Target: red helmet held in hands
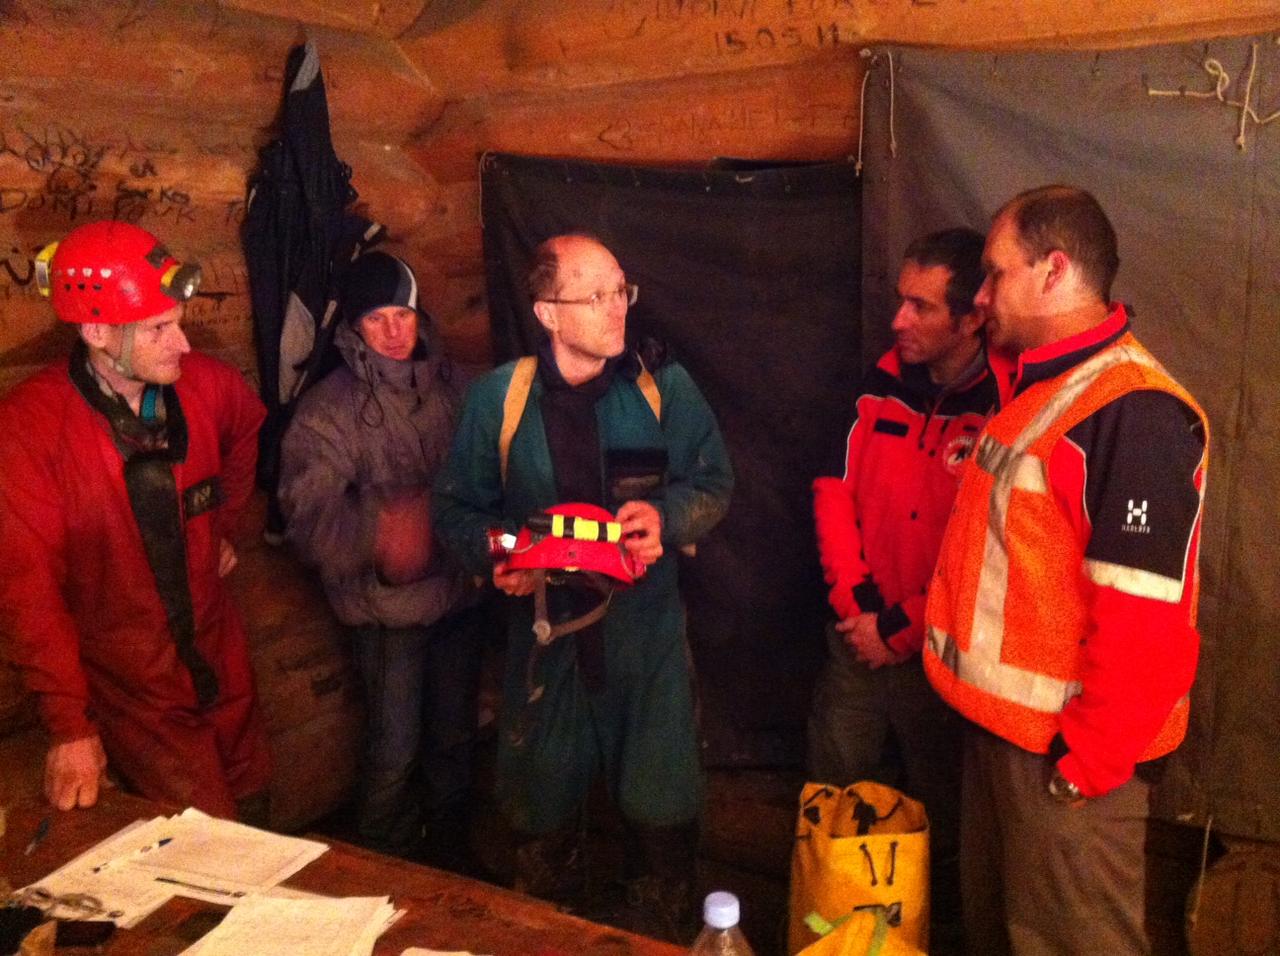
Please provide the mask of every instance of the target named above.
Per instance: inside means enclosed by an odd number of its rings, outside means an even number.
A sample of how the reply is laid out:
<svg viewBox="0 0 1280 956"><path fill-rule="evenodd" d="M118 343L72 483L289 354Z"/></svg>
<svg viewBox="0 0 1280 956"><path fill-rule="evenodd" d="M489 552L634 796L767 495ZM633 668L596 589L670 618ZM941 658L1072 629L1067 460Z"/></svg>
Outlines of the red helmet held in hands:
<svg viewBox="0 0 1280 956"><path fill-rule="evenodd" d="M645 573L645 565L630 554L621 542L621 531L612 514L599 506L583 503L567 503L550 507L541 515L532 515L516 537L514 544L505 558L509 569L540 569L603 574L624 585L630 585Z"/></svg>
<svg viewBox="0 0 1280 956"><path fill-rule="evenodd" d="M36 258L36 282L43 295L51 296L53 308L61 321L78 324L93 323L120 325L140 321L162 313L195 295L201 276L199 265L179 263L150 232L122 221L100 221L77 227L60 242L47 246Z"/></svg>

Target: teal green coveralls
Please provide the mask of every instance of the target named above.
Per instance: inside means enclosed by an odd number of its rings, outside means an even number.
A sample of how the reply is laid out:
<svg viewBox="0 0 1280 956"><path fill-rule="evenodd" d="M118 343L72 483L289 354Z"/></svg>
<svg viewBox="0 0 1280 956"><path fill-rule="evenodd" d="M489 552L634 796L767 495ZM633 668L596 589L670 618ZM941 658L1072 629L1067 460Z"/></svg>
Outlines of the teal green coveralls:
<svg viewBox="0 0 1280 956"><path fill-rule="evenodd" d="M727 509L734 477L713 413L685 370L672 362L653 371L661 397L661 424L631 376L618 372L595 406L603 479L608 450L666 450L666 478L650 501L661 514L664 554L633 587L616 591L603 622L606 681L603 688L589 692L577 670L576 633L560 637L530 660L536 643L531 630L533 599L525 597L511 617L497 771L498 804L514 828L535 836L569 825L584 802L595 775L600 772L625 819L644 826L670 826L691 822L699 811L701 785L690 664L677 582L677 549L696 541L716 524ZM499 524L514 533L531 513L557 504L555 479L540 408L543 383L536 377L510 448L505 488L500 474L499 441L504 401L515 364L508 362L472 385L448 461L438 478L432 503L437 538L476 575L491 576L486 530ZM528 702L530 683L544 688L538 701Z"/></svg>

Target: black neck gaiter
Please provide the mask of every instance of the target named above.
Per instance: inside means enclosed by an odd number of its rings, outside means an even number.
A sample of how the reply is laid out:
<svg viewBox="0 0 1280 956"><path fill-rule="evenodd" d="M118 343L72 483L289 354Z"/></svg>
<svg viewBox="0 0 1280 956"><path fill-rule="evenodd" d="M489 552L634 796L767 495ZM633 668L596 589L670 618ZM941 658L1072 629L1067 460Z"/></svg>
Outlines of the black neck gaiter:
<svg viewBox="0 0 1280 956"><path fill-rule="evenodd" d="M216 698L219 690L215 673L195 647L195 625L187 568L185 530L172 466L186 459L188 440L186 421L173 386L163 387L164 419L154 423L142 422L122 397L106 395L89 369L87 347L80 341L71 355L70 376L75 387L90 406L105 417L111 429L113 440L124 460L124 480L130 504L180 659L190 672L200 707L209 706Z"/></svg>

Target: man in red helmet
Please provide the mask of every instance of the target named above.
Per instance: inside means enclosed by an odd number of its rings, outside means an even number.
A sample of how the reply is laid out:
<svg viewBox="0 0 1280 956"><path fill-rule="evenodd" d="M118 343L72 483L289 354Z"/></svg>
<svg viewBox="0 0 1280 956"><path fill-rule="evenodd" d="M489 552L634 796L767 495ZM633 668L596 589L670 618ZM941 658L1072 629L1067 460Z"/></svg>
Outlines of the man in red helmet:
<svg viewBox="0 0 1280 956"><path fill-rule="evenodd" d="M147 231L123 222L96 222L79 227L38 257L37 278L60 320L77 325L80 336L70 356L27 379L0 401L0 553L21 559L0 562L0 636L36 699L51 742L45 765L45 794L59 810L94 804L107 767L145 796L230 817L260 814L268 775L268 753L254 697L245 632L221 580L234 566L233 527L252 490L261 404L235 369L191 350L181 326L183 302L195 292L199 269L178 263Z"/></svg>

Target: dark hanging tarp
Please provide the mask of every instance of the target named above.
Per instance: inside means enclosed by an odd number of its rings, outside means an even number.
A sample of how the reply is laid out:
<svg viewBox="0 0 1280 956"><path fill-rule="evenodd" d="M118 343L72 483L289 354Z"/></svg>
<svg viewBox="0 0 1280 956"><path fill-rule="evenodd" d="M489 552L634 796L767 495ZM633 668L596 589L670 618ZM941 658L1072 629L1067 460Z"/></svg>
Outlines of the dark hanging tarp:
<svg viewBox="0 0 1280 956"><path fill-rule="evenodd" d="M629 315L628 335L650 334L666 342L706 395L726 436L738 482L728 517L682 568L689 613L689 632L700 684L708 762L720 765L797 765L803 761L802 731L822 643L825 595L813 540L810 482L839 463L858 371L859 232L858 189L851 165L827 165L673 171L489 155L482 162L484 240L490 312L498 361L532 352L541 332L517 280L539 240L564 231L592 232L612 249L641 296Z"/></svg>
<svg viewBox="0 0 1280 956"><path fill-rule="evenodd" d="M338 362L332 346L332 288L336 270L382 236L382 227L347 211L358 195L350 184L352 169L337 158L331 143L326 95L317 52L311 41L292 49L287 60L279 136L260 151L260 166L251 179L242 239L249 276L261 394L269 413L260 435L258 483L270 495L267 534L278 534L283 528L275 502L280 443L296 398Z"/></svg>
<svg viewBox="0 0 1280 956"><path fill-rule="evenodd" d="M953 223L985 228L992 210L1020 190L1051 182L1077 183L1096 194L1117 228L1122 263L1114 297L1134 306L1136 333L1205 406L1214 432L1201 557L1201 663L1192 698L1192 727L1157 794L1161 815L1242 835L1280 840L1280 553L1275 546L1280 480L1280 333L1280 122L1258 125L1279 108L1280 49L1269 35L1098 53L971 54L878 49L866 107L864 194L864 357L885 346L899 254L911 236ZM892 132L889 70L893 62ZM1176 96L1180 88L1208 96Z"/></svg>

